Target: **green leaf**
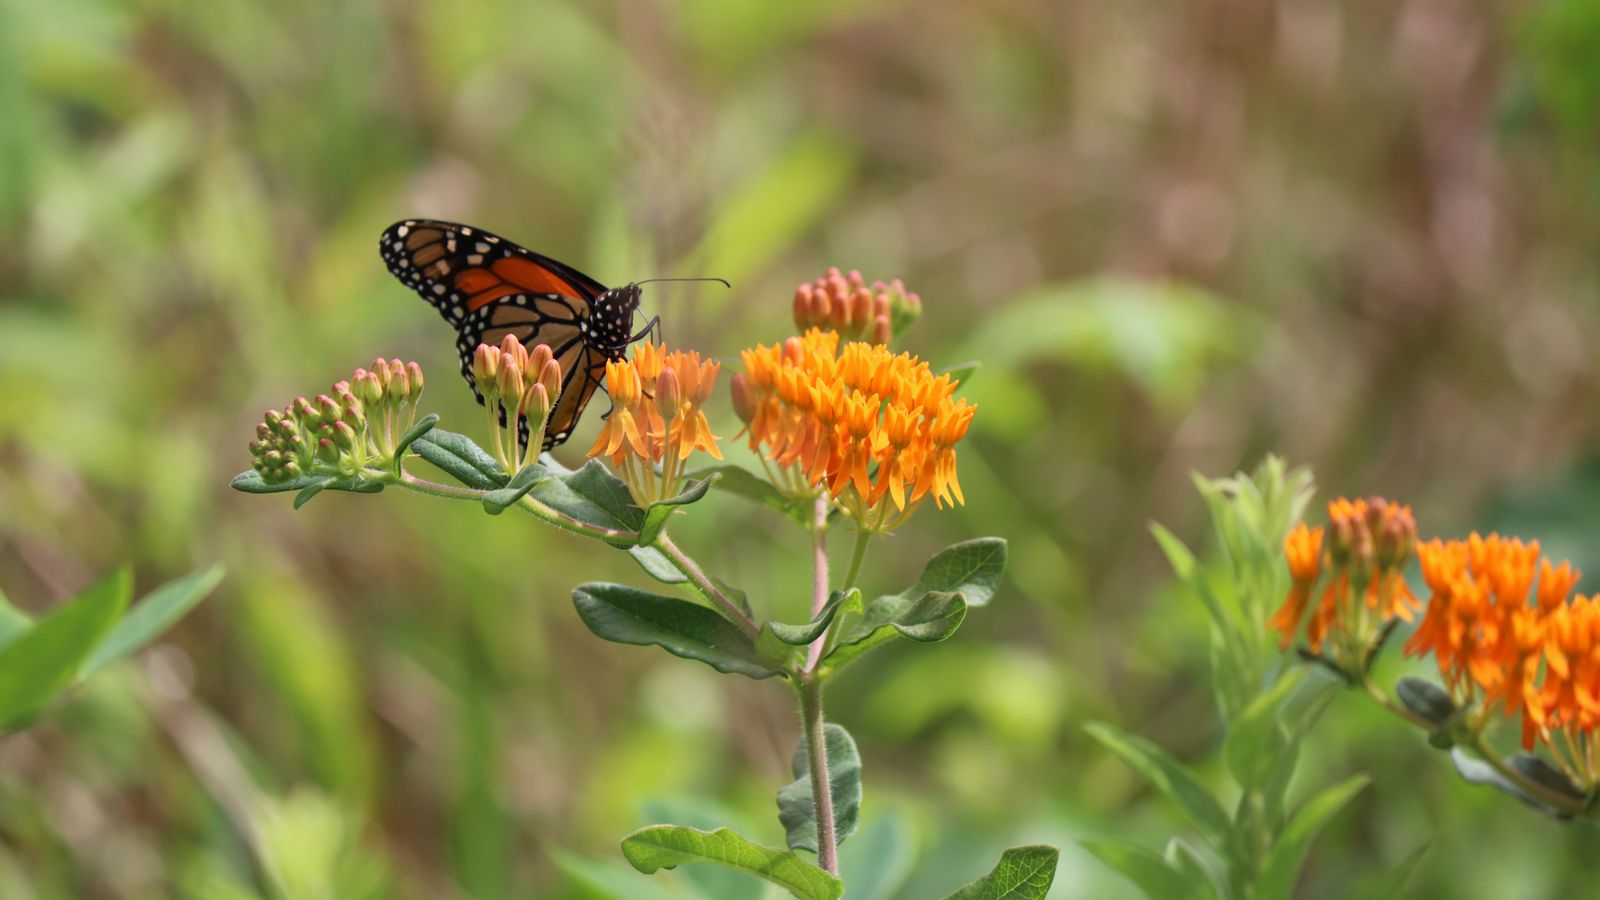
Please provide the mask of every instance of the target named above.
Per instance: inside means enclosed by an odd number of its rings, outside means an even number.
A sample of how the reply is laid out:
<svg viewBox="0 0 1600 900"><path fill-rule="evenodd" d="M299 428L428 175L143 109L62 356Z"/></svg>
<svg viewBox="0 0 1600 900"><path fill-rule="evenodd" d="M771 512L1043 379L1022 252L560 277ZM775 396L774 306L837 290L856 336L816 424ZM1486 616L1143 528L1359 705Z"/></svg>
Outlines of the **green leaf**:
<svg viewBox="0 0 1600 900"><path fill-rule="evenodd" d="M299 509L322 491L327 490L361 493L380 493L384 488L384 483L365 478L358 475L341 478L331 475L326 475L314 479L294 498L293 507Z"/></svg>
<svg viewBox="0 0 1600 900"><path fill-rule="evenodd" d="M947 896L944 900L1041 900L1046 896L1053 881L1059 859L1059 849L1050 846L1035 845L1012 848L1004 851L998 864L989 874Z"/></svg>
<svg viewBox="0 0 1600 900"><path fill-rule="evenodd" d="M794 896L803 900L836 900L843 894L843 885L836 877L790 853L756 844L725 827L708 832L677 825L653 825L635 831L622 840L622 850L629 863L645 874L695 861L712 862L752 873L787 890Z"/></svg>
<svg viewBox="0 0 1600 900"><path fill-rule="evenodd" d="M660 582L672 585L688 583L688 579L657 547L638 545L628 548L627 552L650 576Z"/></svg>
<svg viewBox="0 0 1600 900"><path fill-rule="evenodd" d="M1402 890L1412 874L1431 848L1431 842L1423 844L1411 852L1405 859L1369 881L1358 895L1365 900L1390 900L1401 895Z"/></svg>
<svg viewBox="0 0 1600 900"><path fill-rule="evenodd" d="M117 622L112 631L94 648L79 670L78 677L86 677L138 650L167 630L219 584L224 575L224 567L219 563L161 585L145 597Z"/></svg>
<svg viewBox="0 0 1600 900"><path fill-rule="evenodd" d="M1149 526L1152 534L1166 556L1174 572L1181 580L1188 581L1194 573L1196 566L1196 559L1186 545L1161 524L1152 522Z"/></svg>
<svg viewBox="0 0 1600 900"><path fill-rule="evenodd" d="M763 625L763 630L771 632L778 640L791 645L808 645L820 637L842 607L847 607L852 603L860 604L860 589L853 588L848 592L833 591L824 606L810 622L804 625L793 625L776 622L768 622Z"/></svg>
<svg viewBox="0 0 1600 900"><path fill-rule="evenodd" d="M808 527L814 514L812 505L786 496L767 480L739 466L727 464L705 468L689 473L689 478L702 478L714 475L721 476L716 485L717 490L734 494L768 507Z"/></svg>
<svg viewBox="0 0 1600 900"><path fill-rule="evenodd" d="M259 473L253 470L247 470L236 475L230 482L230 487L241 492L255 494L267 494L294 491L301 491L322 479L318 477L304 476L284 482L270 483L266 482Z"/></svg>
<svg viewBox="0 0 1600 900"><path fill-rule="evenodd" d="M1230 818L1215 798L1194 776L1190 771L1160 747L1140 737L1127 733L1105 722L1091 722L1084 726L1087 732L1118 756L1154 787L1175 802L1201 830L1213 848L1226 848L1231 828Z"/></svg>
<svg viewBox="0 0 1600 900"><path fill-rule="evenodd" d="M1128 879L1154 900L1163 900L1196 896L1199 887L1167 863L1163 857L1141 846L1127 841L1111 839L1090 839L1077 842L1103 863Z"/></svg>
<svg viewBox="0 0 1600 900"><path fill-rule="evenodd" d="M1224 745L1224 757L1231 773L1242 788L1260 787L1272 774L1279 756L1288 750L1288 737L1279 719L1279 710L1283 702L1298 685L1308 670L1304 668L1296 668L1288 671L1268 690L1252 700L1229 730Z"/></svg>
<svg viewBox="0 0 1600 900"><path fill-rule="evenodd" d="M752 638L713 609L682 600L655 595L622 585L603 583L586 583L574 589L573 598L579 614L587 627L598 636L614 642L637 645L657 645L675 655L704 662L722 672L735 673L758 679L780 674L763 661Z"/></svg>
<svg viewBox="0 0 1600 900"><path fill-rule="evenodd" d="M602 900L684 900L684 894L652 881L642 879L635 870L616 862L602 862L581 857L557 847L547 849L547 855L575 887L582 889L576 896Z"/></svg>
<svg viewBox="0 0 1600 900"><path fill-rule="evenodd" d="M1287 900L1291 897L1300 871L1312 843L1325 824L1357 793L1370 781L1367 775L1357 775L1321 792L1305 803L1292 817L1264 861L1257 883L1256 900Z"/></svg>
<svg viewBox="0 0 1600 900"><path fill-rule="evenodd" d="M866 610L861 620L854 625L824 660L832 670L841 667L869 650L902 636L923 643L941 642L955 633L964 619L967 609L961 593L930 592L907 606L901 606L899 595L878 598Z"/></svg>
<svg viewBox="0 0 1600 900"><path fill-rule="evenodd" d="M858 827L862 798L861 765L858 751L853 739L842 726L828 722L824 727L824 744L832 793L832 808L836 844L842 844ZM796 780L780 789L777 795L780 822L786 828L786 842L790 849L817 852L817 823L809 764L808 738L801 736L792 761L792 771Z"/></svg>
<svg viewBox="0 0 1600 900"><path fill-rule="evenodd" d="M484 510L492 515L499 515L507 508L516 503L542 481L553 477L544 467L536 463L523 466L503 487L486 492L481 499Z"/></svg>
<svg viewBox="0 0 1600 900"><path fill-rule="evenodd" d="M11 603L0 593L0 649L2 649L18 637L32 628L32 619L27 615L10 604Z"/></svg>
<svg viewBox="0 0 1600 900"><path fill-rule="evenodd" d="M1222 900L1222 892L1218 887L1214 875L1195 849L1182 838L1174 837L1169 840L1163 857L1168 865L1181 874L1192 886L1190 892L1191 896L1205 900Z"/></svg>
<svg viewBox="0 0 1600 900"><path fill-rule="evenodd" d="M1490 785L1538 810L1559 820L1571 820L1575 814L1546 798L1525 788L1515 780L1502 774L1489 763L1461 746L1456 746L1451 749L1452 760L1460 776L1469 783ZM1568 796L1575 800L1583 800L1583 795L1563 775L1542 760L1528 754L1518 754L1507 762L1525 777L1555 794Z"/></svg>
<svg viewBox="0 0 1600 900"><path fill-rule="evenodd" d="M892 811L889 815L868 819L848 846L839 847L839 865L841 878L848 884L852 900L891 900L899 895L915 869L917 851L904 815Z"/></svg>
<svg viewBox="0 0 1600 900"><path fill-rule="evenodd" d="M991 600L1003 573L1007 556L1006 539L995 537L983 537L955 544L941 551L929 560L917 582L899 596L918 597L929 592L943 592L960 593L967 607L972 608L985 606Z"/></svg>
<svg viewBox="0 0 1600 900"><path fill-rule="evenodd" d="M394 456L398 464L414 442L434 429L439 421L439 415L430 413L420 419L400 437L396 444Z"/></svg>
<svg viewBox="0 0 1600 900"><path fill-rule="evenodd" d="M982 362L973 360L948 366L941 370L939 374L949 374L958 386L969 381L978 369L982 368Z"/></svg>
<svg viewBox="0 0 1600 900"><path fill-rule="evenodd" d="M1423 678L1409 676L1399 679L1395 689L1396 695L1407 708L1431 722L1437 727L1443 725L1458 712L1457 706L1447 691L1441 687Z"/></svg>
<svg viewBox="0 0 1600 900"><path fill-rule="evenodd" d="M413 440L410 448L425 460L444 471L466 486L479 490L492 490L503 485L507 479L498 462L468 437L435 427L424 435Z"/></svg>
<svg viewBox="0 0 1600 900"><path fill-rule="evenodd" d="M720 476L713 474L702 479L689 481L681 492L673 497L655 502L644 512L643 521L638 530L639 534L638 543L646 545L653 544L664 528L667 521L676 508L694 503L702 499L712 485Z"/></svg>
<svg viewBox="0 0 1600 900"><path fill-rule="evenodd" d="M297 494L293 501L293 508L298 510L331 484L337 480L334 476L325 475L315 479Z"/></svg>
<svg viewBox="0 0 1600 900"><path fill-rule="evenodd" d="M539 482L530 493L533 498L575 519L598 527L637 533L644 525L645 513L634 505L625 483L618 479L597 458L592 460L571 474ZM635 545L636 539L619 539L607 541L617 547L626 549Z"/></svg>
<svg viewBox="0 0 1600 900"><path fill-rule="evenodd" d="M8 730L46 705L73 680L85 658L108 633L127 604L131 590L131 574L123 567L43 617L32 629L0 650L0 731Z"/></svg>

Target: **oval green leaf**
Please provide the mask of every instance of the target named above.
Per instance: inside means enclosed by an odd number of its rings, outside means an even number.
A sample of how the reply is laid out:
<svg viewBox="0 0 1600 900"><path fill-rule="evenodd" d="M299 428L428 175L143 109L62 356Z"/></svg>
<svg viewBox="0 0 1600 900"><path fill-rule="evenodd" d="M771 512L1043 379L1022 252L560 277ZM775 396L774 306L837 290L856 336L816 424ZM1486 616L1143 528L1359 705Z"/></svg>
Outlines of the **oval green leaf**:
<svg viewBox="0 0 1600 900"><path fill-rule="evenodd" d="M677 656L703 662L722 672L735 673L758 679L775 676L780 672L764 662L751 636L712 609L682 600L652 594L622 585L605 583L586 583L573 590L574 603L585 625L599 637L618 643L659 646Z"/></svg>
<svg viewBox="0 0 1600 900"><path fill-rule="evenodd" d="M843 894L843 886L839 879L820 868L803 860L792 852L779 850L754 843L727 828L705 831L677 825L655 825L636 830L622 840L623 854L634 868L645 874L691 862L710 862L749 872L783 888L801 900L836 900Z"/></svg>
<svg viewBox="0 0 1600 900"><path fill-rule="evenodd" d="M106 636L127 604L131 590L131 574L124 567L87 589L38 621L32 628L0 650L0 732L10 729L42 708L73 681L85 658Z"/></svg>
<svg viewBox="0 0 1600 900"><path fill-rule="evenodd" d="M1012 848L1004 851L998 864L989 874L947 896L944 900L1043 900L1052 884L1059 859L1059 849L1044 844Z"/></svg>
<svg viewBox="0 0 1600 900"><path fill-rule="evenodd" d="M824 727L824 744L828 766L828 779L832 793L832 807L836 843L841 844L857 830L862 799L861 764L856 745L849 733L840 725L828 723ZM806 737L802 736L793 756L792 771L796 780L780 789L777 795L780 821L786 829L786 842L790 849L817 852L817 822L809 764L809 749Z"/></svg>

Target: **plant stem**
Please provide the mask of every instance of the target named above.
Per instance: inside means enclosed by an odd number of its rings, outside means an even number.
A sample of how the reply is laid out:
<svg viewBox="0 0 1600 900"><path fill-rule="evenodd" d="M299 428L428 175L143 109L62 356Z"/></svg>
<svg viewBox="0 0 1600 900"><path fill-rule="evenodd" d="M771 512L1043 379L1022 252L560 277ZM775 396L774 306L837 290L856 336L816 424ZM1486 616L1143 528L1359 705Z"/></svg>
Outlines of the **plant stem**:
<svg viewBox="0 0 1600 900"><path fill-rule="evenodd" d="M718 607L730 618L752 635L758 633L759 627L744 610L712 583L696 562L677 546L663 530L654 544L696 588L704 598Z"/></svg>
<svg viewBox="0 0 1600 900"><path fill-rule="evenodd" d="M830 503L827 493L823 491L814 502L814 517L812 522L814 574L813 580L812 619L816 618L826 606L829 596L829 565L826 548L826 536ZM820 661L827 637L826 632L811 643L808 652L806 671L811 672L816 669Z"/></svg>
<svg viewBox="0 0 1600 900"><path fill-rule="evenodd" d="M411 490L428 495L456 499L479 500L485 492L468 487L437 483L417 477L405 472L401 472L398 479L399 484Z"/></svg>
<svg viewBox="0 0 1600 900"><path fill-rule="evenodd" d="M1583 802L1550 789L1530 779L1519 770L1512 766L1496 751L1489 745L1481 733L1475 734L1469 746L1501 776L1514 783L1528 794L1539 797L1542 801L1574 815L1584 815L1586 811Z"/></svg>
<svg viewBox="0 0 1600 900"><path fill-rule="evenodd" d="M873 532L861 530L856 532L852 553L845 576L841 584L840 589L847 592L852 588L856 586L869 544L873 536Z"/></svg>
<svg viewBox="0 0 1600 900"><path fill-rule="evenodd" d="M817 679L806 677L797 682L807 746L817 832L818 864L832 875L838 875L837 854L837 843L834 825L832 792L827 760L822 705L822 685Z"/></svg>
<svg viewBox="0 0 1600 900"><path fill-rule="evenodd" d="M608 528L587 523L567 515L525 494L519 501L520 506L538 518L561 529L582 535L612 542L630 542L637 539L638 533L633 531ZM452 499L479 500L488 492L468 487L437 483L402 472L396 480L390 473L374 474L376 480L386 480L422 494Z"/></svg>

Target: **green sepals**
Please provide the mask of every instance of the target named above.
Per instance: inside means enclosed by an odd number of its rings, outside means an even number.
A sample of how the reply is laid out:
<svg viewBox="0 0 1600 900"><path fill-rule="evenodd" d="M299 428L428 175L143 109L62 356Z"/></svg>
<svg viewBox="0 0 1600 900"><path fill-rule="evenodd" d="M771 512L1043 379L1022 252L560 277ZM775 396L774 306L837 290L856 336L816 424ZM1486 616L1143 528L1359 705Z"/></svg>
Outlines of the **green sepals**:
<svg viewBox="0 0 1600 900"><path fill-rule="evenodd" d="M1504 775L1488 762L1461 746L1451 748L1452 760L1460 776L1469 783L1490 785L1561 822L1571 820L1575 813L1545 797L1530 791L1514 780ZM1520 774L1554 794L1568 797L1581 804L1586 798L1561 773L1542 760L1529 754L1517 754L1508 761Z"/></svg>
<svg viewBox="0 0 1600 900"><path fill-rule="evenodd" d="M499 515L507 508L515 504L539 483L552 477L549 472L537 463L532 463L522 467L518 472L509 479L505 486L489 491L482 495L481 502L485 511L491 515Z"/></svg>
<svg viewBox="0 0 1600 900"><path fill-rule="evenodd" d="M56 608L0 650L0 733L13 729L38 712L74 681L87 658L111 631L131 596L132 580L130 570L122 568Z"/></svg>
<svg viewBox="0 0 1600 900"><path fill-rule="evenodd" d="M1149 783L1175 803L1194 823L1214 848L1225 848L1228 844L1232 827L1230 818L1216 799L1200 782L1193 773L1160 747L1141 737L1123 731L1105 722L1091 722L1084 726L1089 734L1119 757Z"/></svg>
<svg viewBox="0 0 1600 900"><path fill-rule="evenodd" d="M780 513L809 528L814 517L814 504L808 500L796 499L784 494L768 481L744 468L730 464L702 468L687 474L691 478L705 478L715 475L720 476L716 485L718 490L727 492L755 502Z"/></svg>
<svg viewBox="0 0 1600 900"><path fill-rule="evenodd" d="M224 567L219 563L162 584L144 597L121 617L109 634L97 644L78 670L77 677L84 678L134 653L166 631L215 588L225 576Z"/></svg>
<svg viewBox="0 0 1600 900"><path fill-rule="evenodd" d="M674 655L703 662L722 672L742 674L755 679L772 677L781 673L765 661L756 646L754 638L716 611L700 604L652 594L627 586L605 583L586 583L573 590L574 603L585 625L597 636L617 643L660 646Z"/></svg>
<svg viewBox="0 0 1600 900"><path fill-rule="evenodd" d="M948 895L944 900L1042 900L1048 893L1053 881L1059 860L1059 849L1046 845L1034 845L1012 848L1004 851L998 864L990 873Z"/></svg>
<svg viewBox="0 0 1600 900"><path fill-rule="evenodd" d="M1352 797L1366 786L1370 779L1365 774L1352 777L1317 794L1299 808L1276 839L1262 866L1253 897L1257 900L1290 900L1301 869L1312 843L1325 825Z"/></svg>
<svg viewBox="0 0 1600 900"><path fill-rule="evenodd" d="M842 844L858 828L862 799L861 764L856 744L846 729L834 723L824 725L824 744L831 787L836 844ZM786 829L786 842L790 849L817 852L817 824L809 764L809 750L807 738L802 735L792 759L792 770L795 780L777 792L779 819Z"/></svg>
<svg viewBox="0 0 1600 900"><path fill-rule="evenodd" d="M864 653L898 637L904 637L923 643L941 642L954 634L964 619L968 608L961 593L929 592L908 605L899 594L877 598L866 609L861 620L848 629L824 661L828 668L836 670Z"/></svg>
<svg viewBox="0 0 1600 900"><path fill-rule="evenodd" d="M508 478L496 460L469 438L463 435L433 427L427 433L413 439L409 446L422 458L444 471L465 486L479 490L492 490L504 485Z"/></svg>
<svg viewBox="0 0 1600 900"><path fill-rule="evenodd" d="M703 499L709 489L721 476L713 473L703 478L689 481L677 495L653 503L644 512L643 520L639 528L639 543L645 545L653 544L664 529L668 519L677 508L691 504Z"/></svg>
<svg viewBox="0 0 1600 900"><path fill-rule="evenodd" d="M670 869L687 862L710 862L749 872L783 888L802 900L836 900L843 894L843 884L838 878L789 851L783 851L756 844L727 828L705 831L677 825L653 825L635 831L622 840L622 850L629 863L644 874L652 874L663 868Z"/></svg>
<svg viewBox="0 0 1600 900"><path fill-rule="evenodd" d="M1195 883L1184 873L1179 871L1160 855L1135 843L1118 839L1088 839L1077 842L1105 865L1116 871L1143 891L1147 897L1178 900L1203 896L1204 886L1210 882Z"/></svg>

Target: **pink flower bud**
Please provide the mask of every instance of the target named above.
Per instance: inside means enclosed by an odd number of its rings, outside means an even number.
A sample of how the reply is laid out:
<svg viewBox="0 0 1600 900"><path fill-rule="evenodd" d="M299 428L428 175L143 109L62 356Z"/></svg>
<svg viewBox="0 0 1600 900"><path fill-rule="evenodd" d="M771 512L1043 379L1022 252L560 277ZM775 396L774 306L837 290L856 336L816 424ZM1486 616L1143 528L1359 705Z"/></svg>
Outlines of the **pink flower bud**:
<svg viewBox="0 0 1600 900"><path fill-rule="evenodd" d="M559 397L562 389L562 371L559 362L552 358L545 361L538 371L537 383L543 387L547 396L553 400Z"/></svg>
<svg viewBox="0 0 1600 900"><path fill-rule="evenodd" d="M496 385L500 396L507 402L507 410L520 402L525 389L522 367L515 359L503 358Z"/></svg>
<svg viewBox="0 0 1600 900"><path fill-rule="evenodd" d="M679 411L681 400L678 372L671 368L665 368L658 377L655 387L655 402L657 410L665 421L669 422L676 417Z"/></svg>
<svg viewBox="0 0 1600 900"><path fill-rule="evenodd" d="M731 390L733 407L736 414L742 422L748 424L754 419L756 412L756 404L754 392L746 375L742 372L735 374L731 381Z"/></svg>
<svg viewBox="0 0 1600 900"><path fill-rule="evenodd" d="M413 398L421 394L424 386L424 378L422 369L418 362L412 361L406 364L407 375L410 382L411 391Z"/></svg>

